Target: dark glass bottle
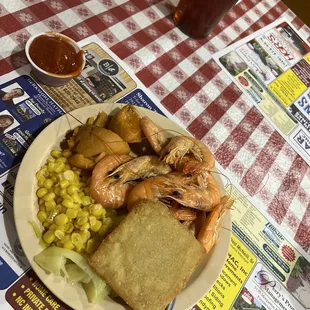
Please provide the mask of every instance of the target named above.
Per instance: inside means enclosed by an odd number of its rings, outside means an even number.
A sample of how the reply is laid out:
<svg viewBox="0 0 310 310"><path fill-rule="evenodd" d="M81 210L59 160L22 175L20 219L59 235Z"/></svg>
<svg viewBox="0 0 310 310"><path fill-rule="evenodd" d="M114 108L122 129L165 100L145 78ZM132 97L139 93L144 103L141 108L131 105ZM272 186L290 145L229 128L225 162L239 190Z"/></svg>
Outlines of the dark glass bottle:
<svg viewBox="0 0 310 310"><path fill-rule="evenodd" d="M229 10L236 4L238 0L180 0L178 5L174 12L173 17L176 24L181 30L189 36L195 38L202 38L207 36L212 30L220 21Z"/></svg>

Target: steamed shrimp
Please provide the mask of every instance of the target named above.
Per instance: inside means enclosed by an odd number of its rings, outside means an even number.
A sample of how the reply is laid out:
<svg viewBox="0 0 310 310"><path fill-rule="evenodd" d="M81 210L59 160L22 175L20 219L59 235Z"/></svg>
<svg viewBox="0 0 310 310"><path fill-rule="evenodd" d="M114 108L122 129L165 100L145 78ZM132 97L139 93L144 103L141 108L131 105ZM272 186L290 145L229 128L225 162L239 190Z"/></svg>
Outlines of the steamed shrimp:
<svg viewBox="0 0 310 310"><path fill-rule="evenodd" d="M209 213L200 230L197 238L200 243L205 247L207 254L211 250L214 245L218 242L219 238L219 233L222 227L224 217L228 210L230 210L234 202L233 200L230 200L228 196L223 196L219 204Z"/></svg>
<svg viewBox="0 0 310 310"><path fill-rule="evenodd" d="M206 212L212 210L220 201L220 191L217 183L209 172L205 171L198 176L179 174L181 173L172 173L163 176L159 176L145 180L136 186L129 194L127 202L127 207L130 211L134 204L142 199L159 200L171 199L179 203L184 206L199 210L206 211Z"/></svg>
<svg viewBox="0 0 310 310"><path fill-rule="evenodd" d="M135 158L119 167L109 175L110 177L117 178L123 182L133 181L142 178L148 178L153 177L158 175L162 175L170 173L172 171L170 166L164 162L160 161L159 157L155 156L146 155Z"/></svg>
<svg viewBox="0 0 310 310"><path fill-rule="evenodd" d="M149 142L156 153L159 154L164 146L167 142L167 140L161 129L157 127L157 126L149 117L145 116L140 121L140 125L143 132Z"/></svg>
<svg viewBox="0 0 310 310"><path fill-rule="evenodd" d="M205 169L209 170L213 168L215 163L214 157L208 147L202 142L190 137L182 136L178 136L171 139L169 143L162 149L161 153L161 157L163 161L167 163L175 166L182 165L184 173L198 173Z"/></svg>
<svg viewBox="0 0 310 310"><path fill-rule="evenodd" d="M133 157L126 155L114 155L105 156L100 162L99 161L93 170L90 185L90 193L92 197L97 203L101 203L105 208L118 208L124 206L127 197L129 192L135 185L129 183L125 184L118 182L118 178L113 178L109 177L110 172L114 170L121 165L133 159Z"/></svg>
<svg viewBox="0 0 310 310"><path fill-rule="evenodd" d="M107 208L119 208L125 206L128 194L135 184L135 181L141 178L146 178L168 173L172 171L169 165L164 163L156 156L143 156L135 158L128 156L109 155L103 158L94 168L90 186L91 194L95 201L100 203Z"/></svg>

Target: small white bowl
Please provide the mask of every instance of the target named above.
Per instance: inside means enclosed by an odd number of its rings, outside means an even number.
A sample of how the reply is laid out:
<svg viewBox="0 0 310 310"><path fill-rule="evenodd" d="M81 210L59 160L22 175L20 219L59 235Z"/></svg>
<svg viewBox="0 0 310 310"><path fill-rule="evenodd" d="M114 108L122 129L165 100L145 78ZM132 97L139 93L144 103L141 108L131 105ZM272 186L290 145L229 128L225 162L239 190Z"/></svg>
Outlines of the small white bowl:
<svg viewBox="0 0 310 310"><path fill-rule="evenodd" d="M80 68L74 72L67 74L56 74L48 72L42 69L34 63L30 56L29 51L31 45L34 40L38 37L43 35L47 36L56 37L61 37L65 39L67 43L71 44L74 48L77 54L81 50L75 41L67 36L60 33L50 32L44 32L31 37L27 42L25 48L25 52L28 59L31 65L33 73L37 79L41 81L44 84L48 86L53 86L55 87L62 86L69 82L71 79L80 75L85 65L85 56L83 52L83 60Z"/></svg>

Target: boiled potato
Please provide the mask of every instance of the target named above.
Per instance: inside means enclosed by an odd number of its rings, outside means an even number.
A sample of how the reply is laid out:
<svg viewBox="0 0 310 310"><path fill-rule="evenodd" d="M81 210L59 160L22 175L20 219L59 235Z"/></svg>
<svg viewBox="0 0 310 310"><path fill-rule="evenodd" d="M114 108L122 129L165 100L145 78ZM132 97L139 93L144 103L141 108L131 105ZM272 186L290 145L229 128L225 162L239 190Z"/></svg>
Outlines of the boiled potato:
<svg viewBox="0 0 310 310"><path fill-rule="evenodd" d="M101 112L99 113L98 113L97 117L94 121L94 125L101 127L105 127L107 124L108 120L108 116L105 112Z"/></svg>
<svg viewBox="0 0 310 310"><path fill-rule="evenodd" d="M83 155L86 157L92 157L104 152L108 155L111 154L129 154L130 150L128 143L123 140L119 135L115 133L110 130L97 126L93 125L84 125L80 127L79 131L76 136L76 145L75 152Z"/></svg>
<svg viewBox="0 0 310 310"><path fill-rule="evenodd" d="M128 104L123 107L118 113L113 116L108 127L111 130L119 135L124 140L129 143L137 143L142 141L143 136L142 131L140 125L140 117L136 109L133 105Z"/></svg>
<svg viewBox="0 0 310 310"><path fill-rule="evenodd" d="M78 168L86 170L91 170L94 168L95 164L94 160L92 158L88 158L81 154L75 154L70 157L69 158L68 160L71 165Z"/></svg>

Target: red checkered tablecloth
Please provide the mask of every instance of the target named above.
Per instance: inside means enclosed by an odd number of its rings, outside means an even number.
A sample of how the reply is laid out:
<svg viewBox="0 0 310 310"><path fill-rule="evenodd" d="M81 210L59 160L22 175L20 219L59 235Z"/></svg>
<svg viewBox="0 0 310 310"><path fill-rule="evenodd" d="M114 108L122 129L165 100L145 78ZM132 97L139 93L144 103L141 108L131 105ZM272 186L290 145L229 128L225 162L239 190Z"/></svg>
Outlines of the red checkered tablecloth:
<svg viewBox="0 0 310 310"><path fill-rule="evenodd" d="M215 29L210 37L198 41L187 37L175 27L171 19L171 12L177 1L141 0L46 0L0 0L0 75L5 74L26 64L24 49L25 43L30 36L43 31L55 31L64 33L77 41L95 34L114 52L130 66L139 78L156 96L167 109L178 118L193 135L206 143L214 153L217 161L233 177L231 182L240 184L246 192L256 203L257 207L268 212L297 243L310 253L310 170L308 165L272 127L212 59L212 54L231 43L244 37L283 16L287 17L309 42L310 30L279 0L243 0L231 10Z"/></svg>

